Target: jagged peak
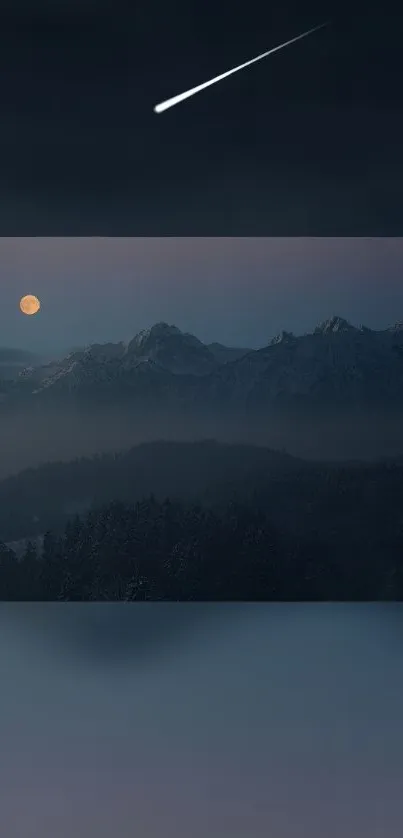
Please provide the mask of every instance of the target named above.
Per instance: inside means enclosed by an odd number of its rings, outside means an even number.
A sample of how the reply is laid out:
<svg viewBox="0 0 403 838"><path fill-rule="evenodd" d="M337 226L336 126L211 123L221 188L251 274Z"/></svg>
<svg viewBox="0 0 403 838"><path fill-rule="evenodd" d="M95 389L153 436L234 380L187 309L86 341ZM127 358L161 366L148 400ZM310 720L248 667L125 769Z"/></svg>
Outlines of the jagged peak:
<svg viewBox="0 0 403 838"><path fill-rule="evenodd" d="M356 327L349 323L346 319L336 315L335 315L319 324L314 330L314 334L324 334L344 332L350 332L357 331Z"/></svg>
<svg viewBox="0 0 403 838"><path fill-rule="evenodd" d="M269 346L273 346L282 343L289 343L295 341L295 336L292 332L288 332L283 329L281 332L269 341Z"/></svg>
<svg viewBox="0 0 403 838"><path fill-rule="evenodd" d="M403 330L403 321L397 321L397 322L391 325L387 328L387 331L392 332L402 332Z"/></svg>
<svg viewBox="0 0 403 838"><path fill-rule="evenodd" d="M179 336L183 334L179 328L174 325L170 325L163 321L159 321L149 328L142 330L136 334L130 343L135 346L139 346L151 337L157 339L160 337L165 337L173 335Z"/></svg>
<svg viewBox="0 0 403 838"><path fill-rule="evenodd" d="M164 321L160 321L151 326L149 330L148 330L150 334L160 335L182 335L183 333L177 326L173 324L169 324Z"/></svg>

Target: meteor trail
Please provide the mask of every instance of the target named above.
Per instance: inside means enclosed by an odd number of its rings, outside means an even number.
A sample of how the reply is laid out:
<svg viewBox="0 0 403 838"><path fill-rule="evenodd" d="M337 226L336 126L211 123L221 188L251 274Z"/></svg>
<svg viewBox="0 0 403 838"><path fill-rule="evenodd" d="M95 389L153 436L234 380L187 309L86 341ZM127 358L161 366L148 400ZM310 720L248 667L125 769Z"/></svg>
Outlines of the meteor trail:
<svg viewBox="0 0 403 838"><path fill-rule="evenodd" d="M168 109L221 80L244 68L297 41L320 29L329 24L329 20L275 47L240 65L225 72L220 75L193 88L164 101L156 105L153 109L155 113L160 113Z"/></svg>

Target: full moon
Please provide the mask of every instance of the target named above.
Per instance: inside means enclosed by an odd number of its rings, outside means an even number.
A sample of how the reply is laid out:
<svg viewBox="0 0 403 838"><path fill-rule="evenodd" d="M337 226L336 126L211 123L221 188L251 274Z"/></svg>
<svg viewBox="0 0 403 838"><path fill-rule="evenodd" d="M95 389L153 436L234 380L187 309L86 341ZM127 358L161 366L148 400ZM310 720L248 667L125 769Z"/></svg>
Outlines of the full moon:
<svg viewBox="0 0 403 838"><path fill-rule="evenodd" d="M21 298L20 303L20 309L23 314L29 315L33 315L37 313L40 308L40 301L36 296L32 295L26 295Z"/></svg>

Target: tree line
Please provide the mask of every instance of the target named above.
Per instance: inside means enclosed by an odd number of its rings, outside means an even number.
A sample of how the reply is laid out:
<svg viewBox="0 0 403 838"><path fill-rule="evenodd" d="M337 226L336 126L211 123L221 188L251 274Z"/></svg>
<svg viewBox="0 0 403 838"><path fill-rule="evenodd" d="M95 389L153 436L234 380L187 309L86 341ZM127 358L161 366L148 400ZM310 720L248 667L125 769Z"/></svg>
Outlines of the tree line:
<svg viewBox="0 0 403 838"><path fill-rule="evenodd" d="M342 550L337 542L333 550L325 541L306 533L305 538L274 525L266 502L243 503L233 500L216 507L168 500L159 501L153 495L135 503L111 502L68 521L63 532L46 532L40 549L29 541L21 558L0 542L0 596L2 600L37 601L156 601L245 600L249 601L298 600L399 600L403 598L403 536L387 551L367 551L365 541L360 545L347 539Z"/></svg>

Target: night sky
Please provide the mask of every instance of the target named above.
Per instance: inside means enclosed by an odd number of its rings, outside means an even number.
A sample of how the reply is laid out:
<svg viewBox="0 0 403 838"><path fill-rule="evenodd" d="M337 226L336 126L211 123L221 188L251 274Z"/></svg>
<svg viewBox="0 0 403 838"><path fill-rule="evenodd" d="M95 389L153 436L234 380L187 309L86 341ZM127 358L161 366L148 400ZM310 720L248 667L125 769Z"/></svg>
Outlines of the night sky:
<svg viewBox="0 0 403 838"><path fill-rule="evenodd" d="M321 321L337 313L357 324L381 329L403 318L403 239L366 239L172 238L0 238L0 346L16 347L39 352L63 351L86 343L128 340L140 330L162 320L193 333L206 342L215 341L252 348L261 346L283 329L299 334L311 330ZM43 305L38 315L28 318L19 312L19 298L27 292L38 295Z"/></svg>
<svg viewBox="0 0 403 838"><path fill-rule="evenodd" d="M397 235L402 233L403 147L401 12L385 3L368 4L364 14L356 12L353 3L330 4L284 0L277 4L239 0L178 0L174 3L150 0L142 4L123 4L122 0L66 2L10 0L2 4L0 32L1 170L0 235L344 235ZM229 78L160 116L152 112L155 104L249 59L330 18L332 25Z"/></svg>
<svg viewBox="0 0 403 838"><path fill-rule="evenodd" d="M0 832L8 838L134 838L350 838L400 838L403 831L402 788L403 612L401 605L206 605L194 603L130 607L119 605L3 605L0 615L0 662L2 677L0 727Z"/></svg>

